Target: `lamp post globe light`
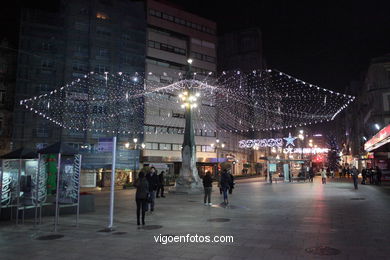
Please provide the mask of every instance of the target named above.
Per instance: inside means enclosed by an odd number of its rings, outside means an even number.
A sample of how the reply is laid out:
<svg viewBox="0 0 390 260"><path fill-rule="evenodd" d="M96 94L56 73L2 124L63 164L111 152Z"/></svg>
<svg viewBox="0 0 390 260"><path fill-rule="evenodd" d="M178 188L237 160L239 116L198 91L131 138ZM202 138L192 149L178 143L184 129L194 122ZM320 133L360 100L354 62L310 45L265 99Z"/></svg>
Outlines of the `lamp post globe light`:
<svg viewBox="0 0 390 260"><path fill-rule="evenodd" d="M187 85L184 89L182 93L179 94L179 98L182 102L181 106L185 111L185 126L183 143L181 152L182 156L182 163L179 175L175 182L175 184L170 191L175 193L198 194L203 193L203 186L196 167L196 153L195 136L193 122L192 118L193 116L193 109L197 107L197 100L200 96L200 94L194 92L192 88ZM189 58L187 61L188 63L187 80L191 79L191 69L192 59Z"/></svg>

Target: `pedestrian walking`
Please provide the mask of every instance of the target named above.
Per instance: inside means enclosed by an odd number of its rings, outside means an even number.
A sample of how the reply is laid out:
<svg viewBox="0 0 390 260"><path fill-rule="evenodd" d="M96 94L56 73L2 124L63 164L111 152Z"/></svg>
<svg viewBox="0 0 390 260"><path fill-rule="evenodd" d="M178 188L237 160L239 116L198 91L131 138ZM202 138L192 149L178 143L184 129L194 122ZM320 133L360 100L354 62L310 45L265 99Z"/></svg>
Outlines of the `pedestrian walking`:
<svg viewBox="0 0 390 260"><path fill-rule="evenodd" d="M160 197L165 198L164 193L164 173L166 172L162 171L161 172L158 176L158 185L156 194L156 198L160 198L158 197L162 196Z"/></svg>
<svg viewBox="0 0 390 260"><path fill-rule="evenodd" d="M364 167L363 166L362 173L362 180L361 184L364 185L366 184L367 173L367 169Z"/></svg>
<svg viewBox="0 0 390 260"><path fill-rule="evenodd" d="M228 173L230 177L230 182L231 180L229 187L229 194L232 194L232 192L234 188L234 183L235 185L234 181L234 177L231 173L229 169Z"/></svg>
<svg viewBox="0 0 390 260"><path fill-rule="evenodd" d="M309 182L313 182L314 176L314 172L313 167L310 167L309 172Z"/></svg>
<svg viewBox="0 0 390 260"><path fill-rule="evenodd" d="M212 205L211 201L212 183L212 179L211 174L208 170L203 178L204 194L204 205Z"/></svg>
<svg viewBox="0 0 390 260"><path fill-rule="evenodd" d="M142 211L142 225L145 225L145 213L147 210L147 202L149 194L149 185L147 180L146 180L144 172L140 171L138 178L135 182L134 186L136 186L136 193L135 198L137 207L136 211L137 219L137 225L140 225L140 217Z"/></svg>
<svg viewBox="0 0 390 260"><path fill-rule="evenodd" d="M217 174L217 179L219 191L222 196L221 178L221 174L219 171Z"/></svg>
<svg viewBox="0 0 390 260"><path fill-rule="evenodd" d="M367 173L367 178L369 179L369 183L372 184L373 184L373 170L374 169L371 168L367 169L366 175Z"/></svg>
<svg viewBox="0 0 390 260"><path fill-rule="evenodd" d="M381 169L377 166L376 167L376 183L377 185L381 185L382 173Z"/></svg>
<svg viewBox="0 0 390 260"><path fill-rule="evenodd" d="M354 188L357 189L358 189L358 177L359 173L356 167L354 166L353 166L350 172L350 173L352 176L354 184Z"/></svg>
<svg viewBox="0 0 390 260"><path fill-rule="evenodd" d="M230 179L230 175L229 175L227 170L226 169L222 171L220 184L222 189L223 194L224 204L228 205L228 197L227 193L229 189L231 181Z"/></svg>
<svg viewBox="0 0 390 260"><path fill-rule="evenodd" d="M322 184L326 184L327 173L325 168L322 168L321 170Z"/></svg>
<svg viewBox="0 0 390 260"><path fill-rule="evenodd" d="M146 178L149 184L149 201L150 207L149 207L152 212L154 211L155 199L157 189L158 185L158 178L156 169L153 167L151 167L150 170L146 176Z"/></svg>

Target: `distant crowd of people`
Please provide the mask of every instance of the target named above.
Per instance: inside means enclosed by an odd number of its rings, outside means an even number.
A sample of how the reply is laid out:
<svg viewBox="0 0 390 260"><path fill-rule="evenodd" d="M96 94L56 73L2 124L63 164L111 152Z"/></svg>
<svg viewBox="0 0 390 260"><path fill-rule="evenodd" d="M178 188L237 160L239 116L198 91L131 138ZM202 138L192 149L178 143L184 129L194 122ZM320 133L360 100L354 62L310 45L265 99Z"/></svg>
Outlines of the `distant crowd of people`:
<svg viewBox="0 0 390 260"><path fill-rule="evenodd" d="M382 171L377 165L375 168L371 167L372 168L367 168L363 167L362 172L361 170L362 180L361 184L366 185L368 180L369 184L374 184L379 185L381 184L382 176ZM340 178L344 177L349 178L353 175L352 172L354 167L353 166L351 170L349 167L343 167L342 171L340 171Z"/></svg>
<svg viewBox="0 0 390 260"><path fill-rule="evenodd" d="M363 168L361 172L362 178L361 184L366 185L368 180L370 185L371 184L381 185L382 175L382 170L377 166L374 168L368 168L368 169L364 167ZM340 169L336 169L336 172L338 172L340 178L352 178L353 180L354 185L355 189L358 189L359 171L355 166L350 167L346 166L347 167L343 167ZM326 185L326 181L327 177L331 177L334 178L336 173L328 168L321 168L320 170L320 174L322 178L322 183ZM312 182L312 174L314 177L314 171L310 172L312 173L309 172L309 177Z"/></svg>
<svg viewBox="0 0 390 260"><path fill-rule="evenodd" d="M136 204L137 225L145 225L145 213L150 210L153 213L155 206L155 199L160 197L165 198L164 193L164 170L159 175L155 167L151 167L145 175L144 171L139 172L138 177L134 183L136 190L135 198ZM223 202L226 206L229 203L228 198L228 193L232 194L234 187L234 178L229 169L226 169L216 176L221 196L223 193ZM211 199L213 178L210 171L207 171L205 175L202 177L204 190L204 205L212 206Z"/></svg>

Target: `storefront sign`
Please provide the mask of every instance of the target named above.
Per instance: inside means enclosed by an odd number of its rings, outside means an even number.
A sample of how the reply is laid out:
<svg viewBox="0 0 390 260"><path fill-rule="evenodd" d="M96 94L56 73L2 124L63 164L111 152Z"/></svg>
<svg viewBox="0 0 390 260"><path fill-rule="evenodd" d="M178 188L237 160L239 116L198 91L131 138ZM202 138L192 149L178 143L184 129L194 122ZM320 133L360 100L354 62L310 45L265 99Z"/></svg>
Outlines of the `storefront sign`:
<svg viewBox="0 0 390 260"><path fill-rule="evenodd" d="M276 164L269 164L269 171L272 172L276 172Z"/></svg>
<svg viewBox="0 0 390 260"><path fill-rule="evenodd" d="M373 137L364 144L364 149L369 152L389 142L390 140L390 125L387 126L381 130Z"/></svg>
<svg viewBox="0 0 390 260"><path fill-rule="evenodd" d="M304 154L313 154L328 153L329 151L329 149L327 148L295 148L287 147L289 148L285 148L283 152L286 153Z"/></svg>
<svg viewBox="0 0 390 260"><path fill-rule="evenodd" d="M247 140L243 140L239 141L239 147L241 148L266 147L282 147L283 145L283 139L281 138L277 138L273 139L261 139Z"/></svg>

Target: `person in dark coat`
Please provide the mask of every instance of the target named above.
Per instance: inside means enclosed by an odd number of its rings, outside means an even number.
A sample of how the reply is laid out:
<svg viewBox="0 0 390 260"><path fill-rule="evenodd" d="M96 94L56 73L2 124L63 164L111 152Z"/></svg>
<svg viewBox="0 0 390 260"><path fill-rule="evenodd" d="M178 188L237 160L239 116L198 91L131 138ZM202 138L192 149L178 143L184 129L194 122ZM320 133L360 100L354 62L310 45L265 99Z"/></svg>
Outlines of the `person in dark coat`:
<svg viewBox="0 0 390 260"><path fill-rule="evenodd" d="M313 167L310 167L309 172L309 182L313 182L314 174L314 172Z"/></svg>
<svg viewBox="0 0 390 260"><path fill-rule="evenodd" d="M158 198L160 197L160 193L161 193L161 197L164 198L165 198L164 193L164 171L162 171L158 176L158 186L156 196Z"/></svg>
<svg viewBox="0 0 390 260"><path fill-rule="evenodd" d="M361 184L365 185L366 184L367 172L366 168L363 167L362 172L362 180Z"/></svg>
<svg viewBox="0 0 390 260"><path fill-rule="evenodd" d="M356 167L354 165L350 171L350 173L352 176L354 184L354 188L357 189L358 189L358 177L359 173Z"/></svg>
<svg viewBox="0 0 390 260"><path fill-rule="evenodd" d="M382 172L380 168L377 166L376 167L376 184L380 185L381 183L382 176Z"/></svg>
<svg viewBox="0 0 390 260"><path fill-rule="evenodd" d="M204 205L212 205L211 201L212 183L212 179L211 174L208 170L203 178L204 194Z"/></svg>
<svg viewBox="0 0 390 260"><path fill-rule="evenodd" d="M232 192L234 188L234 177L231 173L230 170L228 173L230 177L229 193L230 194L232 194Z"/></svg>
<svg viewBox="0 0 390 260"><path fill-rule="evenodd" d="M155 198L158 185L158 178L156 169L153 167L151 167L150 170L146 176L146 178L149 184L149 197L150 210L153 211L154 211Z"/></svg>
<svg viewBox="0 0 390 260"><path fill-rule="evenodd" d="M141 171L137 180L136 180L134 186L135 184L136 188L137 188L135 197L136 201L137 208L136 212L137 216L137 225L140 225L140 213L142 210L142 225L145 225L145 213L147 210L147 202L149 191L149 185L147 180L146 180L144 172Z"/></svg>
<svg viewBox="0 0 390 260"><path fill-rule="evenodd" d="M373 169L371 168L369 168L366 173L368 178L369 178L369 183L372 184L373 184Z"/></svg>
<svg viewBox="0 0 390 260"><path fill-rule="evenodd" d="M224 201L225 204L228 204L228 197L227 193L230 187L231 182L230 177L227 170L226 169L222 171L220 184L222 189Z"/></svg>

